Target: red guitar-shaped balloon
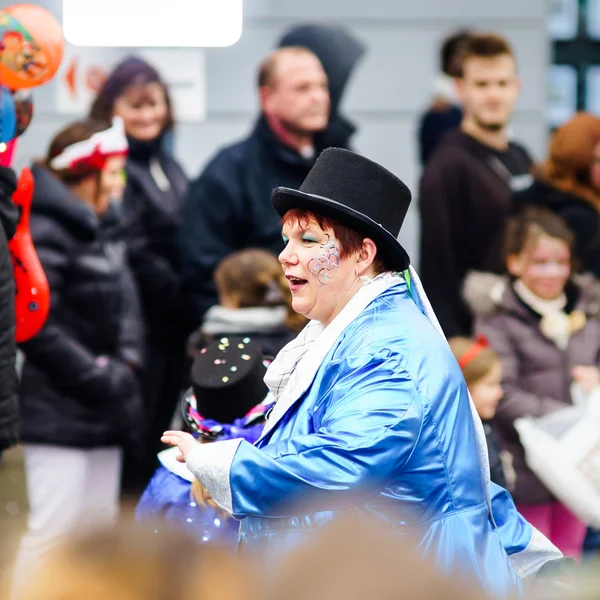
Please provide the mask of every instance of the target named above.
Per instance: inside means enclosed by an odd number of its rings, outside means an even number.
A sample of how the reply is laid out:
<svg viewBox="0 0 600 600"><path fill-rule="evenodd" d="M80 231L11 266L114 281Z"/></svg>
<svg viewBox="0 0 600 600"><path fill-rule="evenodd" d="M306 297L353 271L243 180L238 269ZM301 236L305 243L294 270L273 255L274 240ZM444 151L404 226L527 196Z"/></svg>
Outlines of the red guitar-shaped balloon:
<svg viewBox="0 0 600 600"><path fill-rule="evenodd" d="M16 338L17 344L26 341L35 335L43 326L48 316L50 305L50 292L48 282L35 250L29 229L31 201L33 196L34 182L30 168L24 168L19 178L17 189L13 195L13 203L20 208L21 212L15 235L8 244L13 263L15 284Z"/></svg>

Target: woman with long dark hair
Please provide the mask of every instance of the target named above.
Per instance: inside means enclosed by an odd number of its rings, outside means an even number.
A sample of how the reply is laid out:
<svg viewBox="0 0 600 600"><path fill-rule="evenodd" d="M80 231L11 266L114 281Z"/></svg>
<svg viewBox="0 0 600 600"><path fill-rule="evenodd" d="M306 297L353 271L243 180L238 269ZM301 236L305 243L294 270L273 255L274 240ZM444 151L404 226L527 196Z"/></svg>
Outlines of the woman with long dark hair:
<svg viewBox="0 0 600 600"><path fill-rule="evenodd" d="M91 109L91 117L108 121L114 116L121 116L130 147L126 166L127 185L123 203L127 243L132 267L138 284L145 316L147 357L143 386L146 420L146 454L149 463L142 467L141 480L136 483L125 473L124 486L141 490L154 470L154 458L160 446L160 435L171 419L181 390L185 361L185 312L181 307L179 254L176 239L180 224L180 209L187 186L187 178L177 161L164 150L164 138L172 129L174 120L168 88L156 70L142 59L131 57L120 63L106 79ZM140 471L136 468L132 470L137 480Z"/></svg>

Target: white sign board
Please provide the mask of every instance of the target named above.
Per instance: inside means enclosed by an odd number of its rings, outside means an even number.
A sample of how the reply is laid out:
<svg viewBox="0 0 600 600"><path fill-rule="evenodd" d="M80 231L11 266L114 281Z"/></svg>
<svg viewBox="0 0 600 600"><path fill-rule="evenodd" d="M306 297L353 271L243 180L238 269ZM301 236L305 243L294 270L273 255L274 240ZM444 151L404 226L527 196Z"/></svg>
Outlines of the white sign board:
<svg viewBox="0 0 600 600"><path fill-rule="evenodd" d="M55 78L56 86L56 110L60 114L82 117L87 114L95 96L105 78L116 64L128 56L135 55L146 60L155 67L168 86L172 98L175 118L180 121L196 122L204 120L206 111L206 92L205 55L201 49L176 48L168 49L137 49L133 51L128 49L76 47L66 44L65 55L60 68Z"/></svg>
<svg viewBox="0 0 600 600"><path fill-rule="evenodd" d="M125 47L223 47L235 44L241 38L243 23L243 0L104 0L100 1L84 0L62 0L63 28L64 34L69 43L79 46Z"/></svg>

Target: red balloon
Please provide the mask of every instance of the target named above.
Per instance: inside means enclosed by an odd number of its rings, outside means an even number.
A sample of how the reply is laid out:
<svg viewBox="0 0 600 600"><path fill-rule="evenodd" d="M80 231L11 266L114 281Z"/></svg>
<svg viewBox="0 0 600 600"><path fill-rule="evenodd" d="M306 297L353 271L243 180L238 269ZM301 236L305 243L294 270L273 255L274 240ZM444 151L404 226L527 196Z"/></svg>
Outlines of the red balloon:
<svg viewBox="0 0 600 600"><path fill-rule="evenodd" d="M13 203L21 208L21 215L17 225L16 232L9 245L13 263L15 286L16 336L17 343L25 342L40 331L47 319L50 307L50 291L48 282L34 247L29 228L29 222L30 210L34 187L34 181L30 168L23 168L18 183L17 189L13 195Z"/></svg>
<svg viewBox="0 0 600 600"><path fill-rule="evenodd" d="M0 11L0 84L14 90L33 87L43 84L54 76L60 65L64 52L64 38L61 26L57 19L46 9L32 4L17 4Z"/></svg>

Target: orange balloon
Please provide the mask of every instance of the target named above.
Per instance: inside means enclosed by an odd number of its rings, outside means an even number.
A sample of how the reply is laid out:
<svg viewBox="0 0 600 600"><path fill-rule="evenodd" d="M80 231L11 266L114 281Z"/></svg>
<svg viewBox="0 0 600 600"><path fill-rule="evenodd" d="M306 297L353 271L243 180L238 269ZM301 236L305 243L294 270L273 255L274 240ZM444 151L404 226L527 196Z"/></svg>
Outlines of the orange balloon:
<svg viewBox="0 0 600 600"><path fill-rule="evenodd" d="M61 26L57 19L46 9L32 4L17 4L0 11L0 84L14 90L38 86L51 79L59 68L64 52L64 38Z"/></svg>

